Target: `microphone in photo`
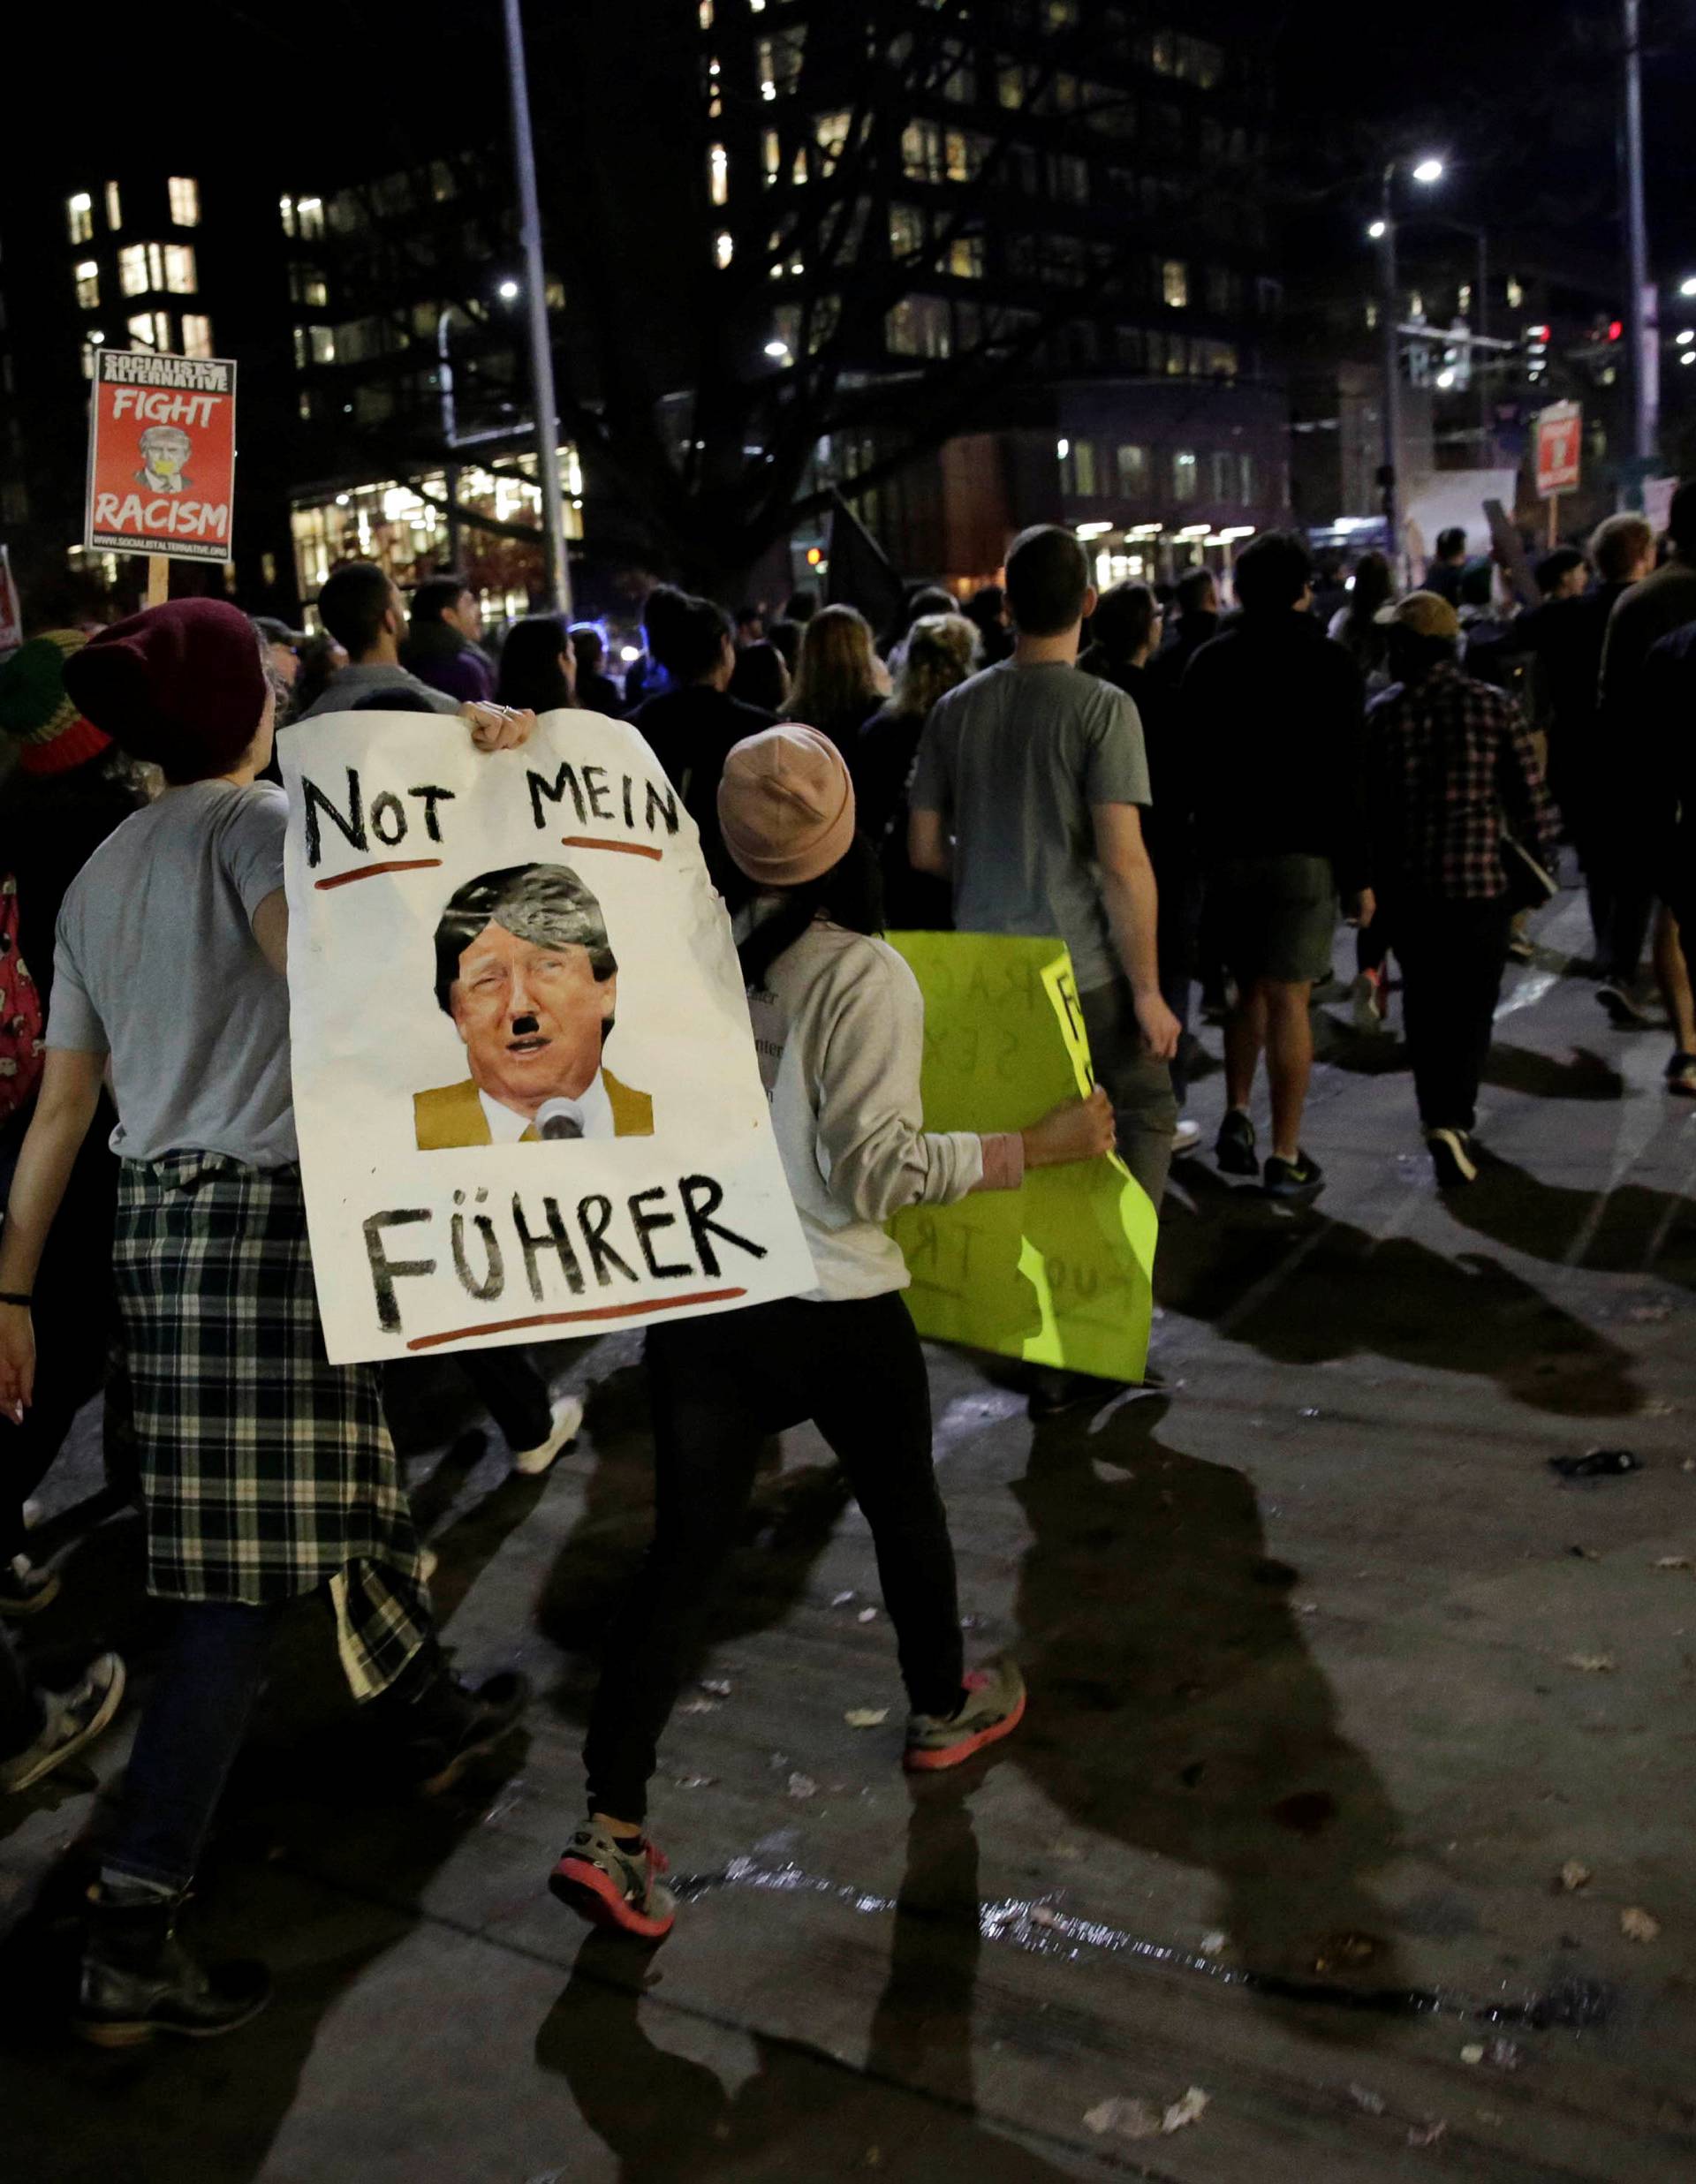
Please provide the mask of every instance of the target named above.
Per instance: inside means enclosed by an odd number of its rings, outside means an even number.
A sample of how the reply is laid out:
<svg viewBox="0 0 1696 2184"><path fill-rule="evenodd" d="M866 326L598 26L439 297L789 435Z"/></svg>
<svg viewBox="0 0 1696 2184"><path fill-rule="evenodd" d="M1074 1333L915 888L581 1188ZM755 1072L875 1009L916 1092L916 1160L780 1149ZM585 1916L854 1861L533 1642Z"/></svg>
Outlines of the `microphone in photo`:
<svg viewBox="0 0 1696 2184"><path fill-rule="evenodd" d="M565 1097L554 1097L541 1103L535 1116L535 1126L538 1137L543 1140L579 1139L583 1136L583 1118L578 1103Z"/></svg>

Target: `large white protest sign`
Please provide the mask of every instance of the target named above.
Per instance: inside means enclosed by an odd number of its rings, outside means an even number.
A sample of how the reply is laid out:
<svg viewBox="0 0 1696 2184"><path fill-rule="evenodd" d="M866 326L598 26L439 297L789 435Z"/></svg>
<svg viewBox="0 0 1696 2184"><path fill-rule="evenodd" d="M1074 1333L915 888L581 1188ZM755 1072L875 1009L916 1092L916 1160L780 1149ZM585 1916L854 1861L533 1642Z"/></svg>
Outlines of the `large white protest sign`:
<svg viewBox="0 0 1696 2184"><path fill-rule="evenodd" d="M285 730L279 745L291 806L287 853L293 1089L319 1304L329 1356L337 1363L534 1340L751 1304L809 1289L815 1280L772 1135L728 920L708 877L695 828L643 738L631 727L584 712L549 713L524 749L482 757L458 718L370 712L323 715Z"/></svg>

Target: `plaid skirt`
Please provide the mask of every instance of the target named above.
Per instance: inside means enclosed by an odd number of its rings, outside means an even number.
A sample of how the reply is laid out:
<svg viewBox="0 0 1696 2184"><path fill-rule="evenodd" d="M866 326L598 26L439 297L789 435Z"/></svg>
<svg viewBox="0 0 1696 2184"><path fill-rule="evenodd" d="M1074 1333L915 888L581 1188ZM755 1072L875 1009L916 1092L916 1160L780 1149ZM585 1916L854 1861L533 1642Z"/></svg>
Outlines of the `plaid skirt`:
<svg viewBox="0 0 1696 2184"><path fill-rule="evenodd" d="M269 1604L329 1586L344 1666L355 1697L370 1697L390 1686L432 1628L413 1520L382 1411L375 1368L331 1366L322 1340L299 1170L255 1168L222 1153L184 1151L152 1162L122 1161L113 1251L147 1524L149 1591L166 1599Z"/></svg>

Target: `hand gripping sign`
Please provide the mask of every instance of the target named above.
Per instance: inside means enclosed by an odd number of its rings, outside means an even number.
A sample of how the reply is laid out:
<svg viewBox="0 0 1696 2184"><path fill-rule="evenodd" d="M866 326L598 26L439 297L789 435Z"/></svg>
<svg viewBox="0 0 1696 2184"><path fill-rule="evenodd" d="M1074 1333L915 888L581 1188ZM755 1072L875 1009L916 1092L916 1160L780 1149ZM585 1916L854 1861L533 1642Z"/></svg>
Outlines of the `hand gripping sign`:
<svg viewBox="0 0 1696 2184"><path fill-rule="evenodd" d="M293 1084L314 1263L327 1349L335 1363L523 1341L748 1305L810 1289L814 1275L771 1130L728 918L708 880L694 824L637 730L585 712L548 714L524 749L480 756L458 719L371 712L320 716L287 729L279 744L291 807L287 850Z"/></svg>
<svg viewBox="0 0 1696 2184"><path fill-rule="evenodd" d="M84 544L95 550L227 563L231 557L236 367L233 362L102 348L94 351L89 472Z"/></svg>
<svg viewBox="0 0 1696 2184"><path fill-rule="evenodd" d="M1028 1171L1018 1192L976 1192L952 1206L917 1206L897 1214L890 1226L912 1277L906 1300L920 1334L1135 1384L1146 1374L1157 1223L1155 1208L1117 1153L1092 1160ZM937 1130L1018 1130L1062 1100L1088 1092L1094 1081L1069 956L1061 941L958 933L903 933L889 936L912 968L926 999L926 1036L921 1082L926 1127Z"/></svg>

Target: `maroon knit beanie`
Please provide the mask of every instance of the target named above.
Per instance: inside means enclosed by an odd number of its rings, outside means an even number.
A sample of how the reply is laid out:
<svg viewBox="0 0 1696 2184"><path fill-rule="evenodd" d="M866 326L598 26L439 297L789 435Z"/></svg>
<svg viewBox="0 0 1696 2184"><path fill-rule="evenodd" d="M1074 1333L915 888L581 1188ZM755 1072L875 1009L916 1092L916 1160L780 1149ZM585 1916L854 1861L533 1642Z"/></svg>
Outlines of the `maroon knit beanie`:
<svg viewBox="0 0 1696 2184"><path fill-rule="evenodd" d="M248 617L228 601L186 598L149 608L99 632L64 662L64 688L80 711L133 757L158 763L174 783L214 777L236 764L256 735L268 689L257 635Z"/></svg>

